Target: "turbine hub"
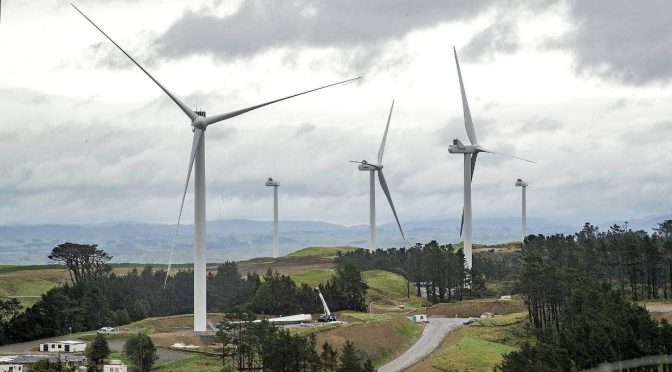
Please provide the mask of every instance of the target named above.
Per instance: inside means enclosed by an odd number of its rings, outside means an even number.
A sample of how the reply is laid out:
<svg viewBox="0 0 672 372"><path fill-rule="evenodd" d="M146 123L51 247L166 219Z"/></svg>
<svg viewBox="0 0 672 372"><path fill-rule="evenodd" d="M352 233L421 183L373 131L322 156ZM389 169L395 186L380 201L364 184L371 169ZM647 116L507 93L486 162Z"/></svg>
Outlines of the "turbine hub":
<svg viewBox="0 0 672 372"><path fill-rule="evenodd" d="M193 120L192 125L195 128L197 128L204 131L206 129L207 125L207 123L205 117L199 115L196 119Z"/></svg>

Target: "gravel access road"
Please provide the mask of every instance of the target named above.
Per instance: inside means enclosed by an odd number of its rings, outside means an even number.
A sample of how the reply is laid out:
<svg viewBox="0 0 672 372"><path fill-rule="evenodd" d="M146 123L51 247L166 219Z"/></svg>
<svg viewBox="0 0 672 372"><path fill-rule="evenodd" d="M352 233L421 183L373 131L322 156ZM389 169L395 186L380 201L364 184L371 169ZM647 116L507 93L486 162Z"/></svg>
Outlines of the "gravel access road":
<svg viewBox="0 0 672 372"><path fill-rule="evenodd" d="M392 361L378 368L378 372L393 372L402 371L424 358L437 348L448 332L452 331L462 326L466 318L429 318L429 322L417 342L401 355Z"/></svg>

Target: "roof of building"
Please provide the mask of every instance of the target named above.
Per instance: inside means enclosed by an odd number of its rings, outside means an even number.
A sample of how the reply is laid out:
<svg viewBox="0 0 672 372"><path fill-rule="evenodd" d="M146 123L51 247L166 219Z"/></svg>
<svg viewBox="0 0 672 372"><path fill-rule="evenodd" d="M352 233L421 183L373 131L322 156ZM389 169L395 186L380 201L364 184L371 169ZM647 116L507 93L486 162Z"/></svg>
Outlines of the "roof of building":
<svg viewBox="0 0 672 372"><path fill-rule="evenodd" d="M42 354L38 355L22 355L0 356L0 364L32 364L37 362L43 359L48 359L54 361L60 359L65 362L84 362L88 359L84 356L72 355L57 355Z"/></svg>

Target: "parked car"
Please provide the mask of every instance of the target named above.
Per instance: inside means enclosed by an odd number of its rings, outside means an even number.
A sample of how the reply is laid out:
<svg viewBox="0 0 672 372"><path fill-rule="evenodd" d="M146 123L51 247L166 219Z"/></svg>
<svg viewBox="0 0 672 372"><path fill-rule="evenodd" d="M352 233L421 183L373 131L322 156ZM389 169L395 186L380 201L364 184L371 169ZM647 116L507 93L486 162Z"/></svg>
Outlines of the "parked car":
<svg viewBox="0 0 672 372"><path fill-rule="evenodd" d="M103 327L98 330L97 331L98 334L111 334L114 332L114 328L112 327Z"/></svg>

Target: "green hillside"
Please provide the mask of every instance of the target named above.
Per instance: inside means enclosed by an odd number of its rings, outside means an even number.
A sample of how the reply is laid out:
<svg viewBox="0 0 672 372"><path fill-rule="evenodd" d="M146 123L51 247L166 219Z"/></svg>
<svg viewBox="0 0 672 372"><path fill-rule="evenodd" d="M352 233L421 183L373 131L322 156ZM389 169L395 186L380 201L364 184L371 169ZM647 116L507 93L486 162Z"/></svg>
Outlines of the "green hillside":
<svg viewBox="0 0 672 372"><path fill-rule="evenodd" d="M294 252L287 255L287 257L297 257L316 256L320 256L335 257L339 251L343 253L354 251L361 248L356 247L346 246L339 246L337 247L308 247Z"/></svg>

